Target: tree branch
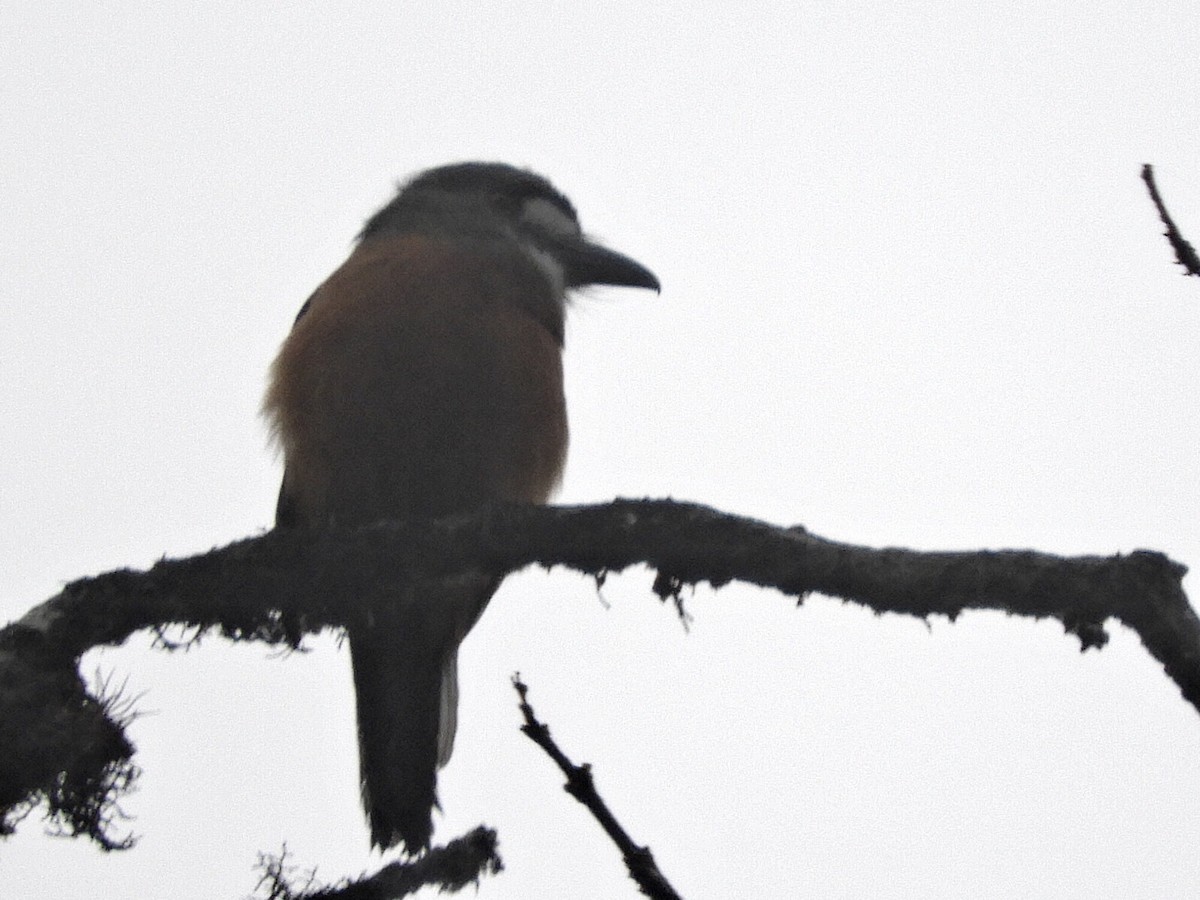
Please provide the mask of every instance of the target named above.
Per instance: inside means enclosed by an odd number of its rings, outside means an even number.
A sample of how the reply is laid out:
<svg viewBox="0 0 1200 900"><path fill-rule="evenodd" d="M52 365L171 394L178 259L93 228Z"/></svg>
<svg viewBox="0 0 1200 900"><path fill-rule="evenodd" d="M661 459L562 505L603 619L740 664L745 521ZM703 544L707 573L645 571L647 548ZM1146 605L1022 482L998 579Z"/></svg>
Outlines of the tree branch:
<svg viewBox="0 0 1200 900"><path fill-rule="evenodd" d="M1160 218L1166 228L1165 234L1176 256L1176 260L1184 269L1184 275L1200 276L1200 258L1190 243L1183 237L1166 208L1157 188L1151 164L1144 164L1141 174Z"/></svg>
<svg viewBox="0 0 1200 900"><path fill-rule="evenodd" d="M567 778L565 790L590 811L621 853L629 874L644 895L655 900L681 900L679 895L660 870L649 847L639 846L635 843L596 790L590 764L579 765L572 762L552 738L548 725L538 720L528 700L528 687L516 673L513 678L513 685L520 698L519 706L526 724L520 729L551 758Z"/></svg>
<svg viewBox="0 0 1200 900"><path fill-rule="evenodd" d="M955 618L966 609L995 609L1015 615L1056 618L1088 648L1106 643L1105 621L1112 617L1132 628L1192 705L1200 709L1200 623L1181 589L1185 567L1156 552L1066 558L1030 551L924 552L845 545L813 535L800 527L784 528L695 505L665 500L619 500L607 505L574 507L494 506L468 516L440 520L383 522L357 530L314 533L274 531L186 559L162 560L147 572L120 570L77 581L0 632L0 811L7 830L37 799L49 799L51 812L71 830L119 846L108 835L115 792L133 776L132 746L104 704L85 693L75 665L80 654L96 645L121 643L136 631L175 623L240 639L297 645L304 635L354 622L369 601L407 579L448 577L471 570L500 575L531 565L566 566L598 578L640 563L657 570L655 589L662 598L679 600L682 587L707 581L718 588L735 579L798 597L819 591L881 612Z"/></svg>
<svg viewBox="0 0 1200 900"><path fill-rule="evenodd" d="M502 872L503 864L497 849L497 836L494 830L480 826L442 846L432 847L415 859L389 863L373 874L325 887L317 887L315 869L299 874L297 866L288 863L286 847L278 857L260 854L259 867L263 872L257 888L266 891L266 900L399 900L429 886L438 887L440 892L457 892L471 884L478 885L482 875Z"/></svg>

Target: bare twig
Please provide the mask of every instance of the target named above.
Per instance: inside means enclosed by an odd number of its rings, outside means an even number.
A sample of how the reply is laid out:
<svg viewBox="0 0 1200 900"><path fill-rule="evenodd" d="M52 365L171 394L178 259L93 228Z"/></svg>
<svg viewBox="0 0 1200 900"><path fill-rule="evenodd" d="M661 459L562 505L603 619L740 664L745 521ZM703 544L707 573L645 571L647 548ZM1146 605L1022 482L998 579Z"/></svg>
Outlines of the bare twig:
<svg viewBox="0 0 1200 900"><path fill-rule="evenodd" d="M631 878L636 882L642 893L654 900L682 900L659 869L650 848L636 845L597 792L589 764L576 765L570 760L551 737L549 727L538 720L527 699L528 688L516 673L513 677L513 684L520 698L520 709L526 722L520 730L546 752L566 776L565 790L587 808L597 820L622 854Z"/></svg>
<svg viewBox="0 0 1200 900"><path fill-rule="evenodd" d="M1186 240L1178 229L1163 203L1155 182L1152 166L1146 163L1142 169L1141 176L1147 187L1161 220L1166 228L1165 234L1176 256L1176 260L1184 269L1184 275L1200 276L1200 258L1190 243Z"/></svg>

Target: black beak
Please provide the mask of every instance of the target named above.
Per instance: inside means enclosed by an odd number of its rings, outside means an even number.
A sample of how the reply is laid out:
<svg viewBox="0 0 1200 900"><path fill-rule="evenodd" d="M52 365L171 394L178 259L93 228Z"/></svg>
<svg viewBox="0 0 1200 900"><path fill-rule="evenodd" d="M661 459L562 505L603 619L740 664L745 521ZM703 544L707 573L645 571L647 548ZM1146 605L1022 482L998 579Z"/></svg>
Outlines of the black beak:
<svg viewBox="0 0 1200 900"><path fill-rule="evenodd" d="M568 288L596 284L645 288L660 292L660 284L656 276L647 268L631 258L597 244L592 243L583 238L572 241L555 242L554 251L555 255L563 265Z"/></svg>

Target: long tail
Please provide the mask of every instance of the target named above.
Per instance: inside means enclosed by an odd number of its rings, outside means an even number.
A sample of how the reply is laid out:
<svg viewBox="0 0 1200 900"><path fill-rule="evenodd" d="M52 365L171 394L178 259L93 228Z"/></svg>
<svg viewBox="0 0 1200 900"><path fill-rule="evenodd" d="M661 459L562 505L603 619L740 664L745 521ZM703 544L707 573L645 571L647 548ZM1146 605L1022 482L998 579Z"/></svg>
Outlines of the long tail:
<svg viewBox="0 0 1200 900"><path fill-rule="evenodd" d="M448 587L445 583L427 586L400 601L378 605L367 623L353 626L349 634L357 708L362 797L370 828L372 845L385 849L402 841L410 854L428 846L432 830L431 810L437 804L436 771L451 755L456 727L457 699L457 649L497 587L495 579L472 576Z"/></svg>

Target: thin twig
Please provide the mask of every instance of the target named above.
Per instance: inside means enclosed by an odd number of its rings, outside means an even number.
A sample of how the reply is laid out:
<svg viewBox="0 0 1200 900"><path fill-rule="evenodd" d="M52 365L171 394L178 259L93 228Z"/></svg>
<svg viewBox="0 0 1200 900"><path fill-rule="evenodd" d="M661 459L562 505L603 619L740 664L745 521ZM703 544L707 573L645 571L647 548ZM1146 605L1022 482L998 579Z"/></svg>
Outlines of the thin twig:
<svg viewBox="0 0 1200 900"><path fill-rule="evenodd" d="M1176 260L1185 270L1184 275L1200 276L1200 258L1193 247L1183 236L1174 223L1163 202L1156 186L1152 166L1146 163L1142 168L1141 176L1147 187L1161 219L1166 228L1165 234L1176 256Z"/></svg>
<svg viewBox="0 0 1200 900"><path fill-rule="evenodd" d="M548 726L538 720L527 700L528 686L521 681L519 674L514 674L513 684L520 698L520 708L525 720L521 730L550 756L567 778L565 789L590 811L619 849L632 879L637 883L642 893L654 900L682 900L658 868L650 849L636 844L621 825L596 790L589 764L576 765L564 754L551 737Z"/></svg>

